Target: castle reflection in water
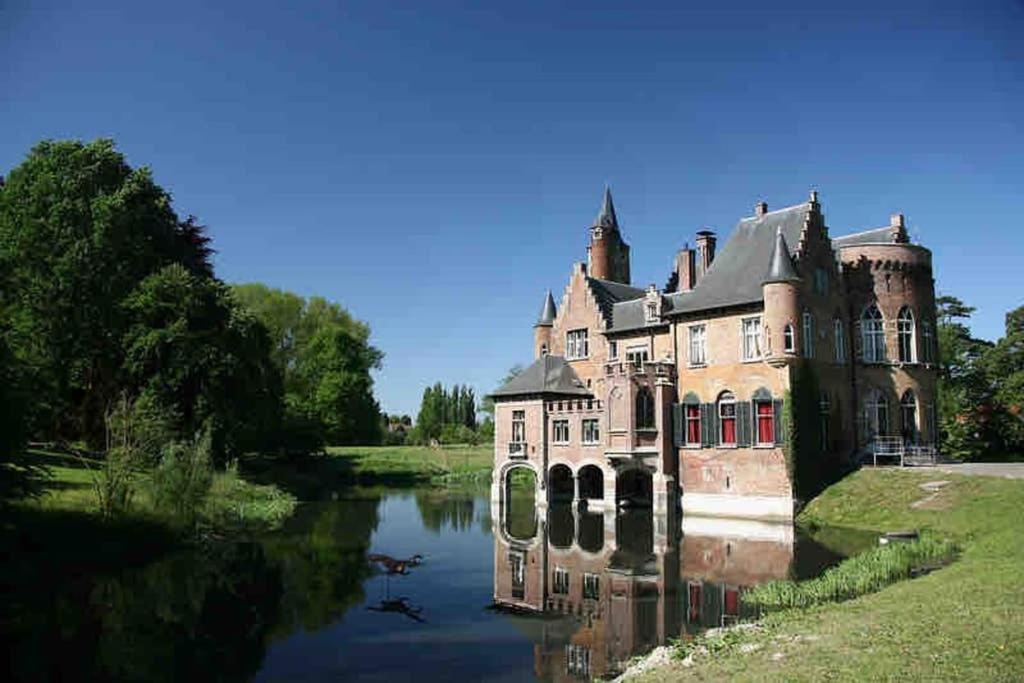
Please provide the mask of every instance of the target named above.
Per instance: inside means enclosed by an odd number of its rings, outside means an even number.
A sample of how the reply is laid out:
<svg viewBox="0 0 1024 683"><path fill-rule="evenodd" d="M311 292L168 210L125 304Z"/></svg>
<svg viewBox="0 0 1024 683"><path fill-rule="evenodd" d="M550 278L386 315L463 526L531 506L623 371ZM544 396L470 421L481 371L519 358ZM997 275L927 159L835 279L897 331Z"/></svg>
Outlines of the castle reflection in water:
<svg viewBox="0 0 1024 683"><path fill-rule="evenodd" d="M842 558L808 539L796 539L791 525L736 520L684 518L672 510L655 516L650 509L589 512L568 504L536 509L531 502L503 509L494 503L494 600L534 642L535 674L542 680L569 680L602 676L618 670L626 660L676 638L691 636L708 628L725 626L752 615L740 598L745 589L771 580L811 576Z"/></svg>

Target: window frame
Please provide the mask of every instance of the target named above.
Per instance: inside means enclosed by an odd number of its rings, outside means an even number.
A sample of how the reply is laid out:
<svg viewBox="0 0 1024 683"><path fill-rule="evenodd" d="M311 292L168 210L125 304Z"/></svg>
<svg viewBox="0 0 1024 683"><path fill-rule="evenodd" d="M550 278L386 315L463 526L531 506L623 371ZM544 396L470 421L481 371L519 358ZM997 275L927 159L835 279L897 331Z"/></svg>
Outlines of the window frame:
<svg viewBox="0 0 1024 683"><path fill-rule="evenodd" d="M585 599L596 600L600 600L600 576L594 573L584 572L582 586L582 597Z"/></svg>
<svg viewBox="0 0 1024 683"><path fill-rule="evenodd" d="M834 361L837 363L846 363L846 343L844 328L842 319L837 316L833 318L834 352Z"/></svg>
<svg viewBox="0 0 1024 683"><path fill-rule="evenodd" d="M809 311L802 312L802 355L806 358L814 358L815 342L814 336L815 332L815 322L813 314Z"/></svg>
<svg viewBox="0 0 1024 683"><path fill-rule="evenodd" d="M865 308L860 318L861 332L861 360L866 364L887 363L887 353L885 335L885 321L884 316L876 304L872 304ZM878 315L871 315L872 311Z"/></svg>
<svg viewBox="0 0 1024 683"><path fill-rule="evenodd" d="M586 418L581 420L581 444L587 446L600 445L600 420L597 418ZM593 427L593 439L588 439L588 427Z"/></svg>
<svg viewBox="0 0 1024 683"><path fill-rule="evenodd" d="M764 356L762 345L763 325L761 316L750 316L741 318L741 362L757 362L762 360ZM756 356L748 354L748 340L752 341L754 347L756 347ZM754 329L748 332L748 326Z"/></svg>
<svg viewBox="0 0 1024 683"><path fill-rule="evenodd" d="M566 331L566 360L580 360L589 358L589 328L578 328Z"/></svg>
<svg viewBox="0 0 1024 683"><path fill-rule="evenodd" d="M912 310L907 306L902 306L897 317L897 355L901 363L915 363L917 360L916 347L916 322Z"/></svg>
<svg viewBox="0 0 1024 683"><path fill-rule="evenodd" d="M647 386L641 386L637 390L634 400L634 429L637 431L653 431L657 429L657 423L655 407L655 401L653 393Z"/></svg>
<svg viewBox="0 0 1024 683"><path fill-rule="evenodd" d="M783 333L783 349L784 353L795 354L796 350L795 341L795 331L792 323L788 323L784 326Z"/></svg>
<svg viewBox="0 0 1024 683"><path fill-rule="evenodd" d="M688 326L689 344L689 356L688 360L691 367L703 367L707 365L707 333L706 324L702 323ZM695 355L699 356L699 359L695 359ZM698 353L694 354L695 348Z"/></svg>
<svg viewBox="0 0 1024 683"><path fill-rule="evenodd" d="M552 445L568 445L570 442L570 433L569 420L560 418L552 420ZM564 439L559 437L560 428L564 429Z"/></svg>
<svg viewBox="0 0 1024 683"><path fill-rule="evenodd" d="M638 370L643 370L645 364L650 362L650 350L647 344L627 346L625 355L627 362L632 364ZM642 355L639 364L634 356Z"/></svg>
<svg viewBox="0 0 1024 683"><path fill-rule="evenodd" d="M526 413L525 409L513 409L511 419L511 442L517 444L526 444ZM517 431L520 438L517 440Z"/></svg>
<svg viewBox="0 0 1024 683"><path fill-rule="evenodd" d="M734 394L728 390L721 393L716 401L716 411L718 418L718 432L716 439L718 446L722 448L738 448L738 402ZM725 425L727 420L731 420L732 424L732 441L725 441ZM728 416L724 414L724 410L727 406L731 408L732 414Z"/></svg>
<svg viewBox="0 0 1024 683"><path fill-rule="evenodd" d="M756 397L751 400L753 419L753 432L751 440L753 448L774 448L776 444L774 402L772 398ZM761 441L761 423L766 417L771 438L767 441ZM769 409L767 413L763 415L759 412L759 406L767 405Z"/></svg>
<svg viewBox="0 0 1024 683"><path fill-rule="evenodd" d="M553 571L552 582L552 593L558 595L568 595L571 587L571 579L569 570L559 566L555 566ZM562 584L564 578L564 587Z"/></svg>

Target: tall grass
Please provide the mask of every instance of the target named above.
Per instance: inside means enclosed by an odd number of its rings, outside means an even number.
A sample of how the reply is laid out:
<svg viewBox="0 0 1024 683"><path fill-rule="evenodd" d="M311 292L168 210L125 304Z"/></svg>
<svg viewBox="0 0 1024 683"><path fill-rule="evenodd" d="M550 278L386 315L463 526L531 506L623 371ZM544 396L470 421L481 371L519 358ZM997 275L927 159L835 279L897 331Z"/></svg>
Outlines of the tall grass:
<svg viewBox="0 0 1024 683"><path fill-rule="evenodd" d="M292 514L297 504L296 497L272 485L261 485L248 482L239 475L236 463L230 463L224 472L216 472L213 477L212 485L202 513L203 521L217 529L238 528L256 529L277 527Z"/></svg>
<svg viewBox="0 0 1024 683"><path fill-rule="evenodd" d="M826 571L819 577L804 582L776 581L760 585L744 593L742 599L746 604L766 610L802 608L829 602L837 602L880 590L886 586L911 576L916 570L948 561L955 555L957 548L952 542L926 535L909 542L880 546L849 559Z"/></svg>

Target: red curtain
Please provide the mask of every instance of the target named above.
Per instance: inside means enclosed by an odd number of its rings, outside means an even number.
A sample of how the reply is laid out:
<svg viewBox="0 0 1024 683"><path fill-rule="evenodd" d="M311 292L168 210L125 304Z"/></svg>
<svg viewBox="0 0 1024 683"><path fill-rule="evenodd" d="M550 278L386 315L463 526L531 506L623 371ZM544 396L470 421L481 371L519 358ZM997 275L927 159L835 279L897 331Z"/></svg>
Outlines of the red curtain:
<svg viewBox="0 0 1024 683"><path fill-rule="evenodd" d="M773 408L770 402L765 401L756 403L757 411L758 439L758 443L763 444L775 444L774 431L774 423Z"/></svg>
<svg viewBox="0 0 1024 683"><path fill-rule="evenodd" d="M686 411L687 433L687 443L692 444L697 444L701 443L700 414L699 406L695 405L686 405Z"/></svg>
<svg viewBox="0 0 1024 683"><path fill-rule="evenodd" d="M722 444L736 444L736 417L722 417L721 421L722 427Z"/></svg>

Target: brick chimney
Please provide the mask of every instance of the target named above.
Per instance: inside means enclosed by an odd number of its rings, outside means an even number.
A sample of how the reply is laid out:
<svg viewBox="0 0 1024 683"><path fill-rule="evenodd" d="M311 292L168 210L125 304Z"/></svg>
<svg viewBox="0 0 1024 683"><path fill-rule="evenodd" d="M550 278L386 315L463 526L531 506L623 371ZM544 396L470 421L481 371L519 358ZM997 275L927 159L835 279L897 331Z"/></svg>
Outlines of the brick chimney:
<svg viewBox="0 0 1024 683"><path fill-rule="evenodd" d="M768 206L766 202L762 201L755 205L755 217L761 217L765 215L768 211Z"/></svg>
<svg viewBox="0 0 1024 683"><path fill-rule="evenodd" d="M905 226L905 219L903 213L897 213L890 216L890 229L893 243L908 243L908 238Z"/></svg>
<svg viewBox="0 0 1024 683"><path fill-rule="evenodd" d="M676 291L684 292L692 290L696 280L695 257L695 252L686 244L684 248L678 251L675 260L675 271L677 278Z"/></svg>
<svg viewBox="0 0 1024 683"><path fill-rule="evenodd" d="M709 269L714 259L715 254L716 238L715 233L706 229L698 232L696 238L696 273L695 281L700 279Z"/></svg>

